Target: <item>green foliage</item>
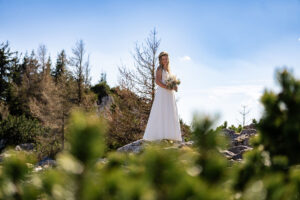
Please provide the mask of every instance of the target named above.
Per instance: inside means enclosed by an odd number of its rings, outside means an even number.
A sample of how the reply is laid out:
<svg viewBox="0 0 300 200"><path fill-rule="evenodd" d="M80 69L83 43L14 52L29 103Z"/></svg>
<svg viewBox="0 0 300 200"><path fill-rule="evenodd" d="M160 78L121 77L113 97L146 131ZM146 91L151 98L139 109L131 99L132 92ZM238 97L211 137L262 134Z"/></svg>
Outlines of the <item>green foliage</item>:
<svg viewBox="0 0 300 200"><path fill-rule="evenodd" d="M227 128L228 124L228 122L226 120L223 125L224 128Z"/></svg>
<svg viewBox="0 0 300 200"><path fill-rule="evenodd" d="M224 121L224 123L216 128L219 130L220 130L228 128L228 122L227 121Z"/></svg>
<svg viewBox="0 0 300 200"><path fill-rule="evenodd" d="M104 80L100 82L92 87L91 88L92 91L96 94L97 94L98 98L98 103L101 104L102 100L103 97L108 96L111 92L110 93L110 88L106 81L105 82Z"/></svg>
<svg viewBox="0 0 300 200"><path fill-rule="evenodd" d="M56 154L62 150L62 145L57 134L53 134L48 131L47 133L37 137L36 146L37 153L38 159L41 159L45 157L55 158Z"/></svg>
<svg viewBox="0 0 300 200"><path fill-rule="evenodd" d="M299 125L300 117L299 113L300 109L300 81L294 78L291 71L285 69L276 71L277 80L280 86L281 90L278 94L272 91L265 91L261 99L265 109L262 117L260 121L257 125L258 129L258 135L250 139L250 143L254 146L254 150L244 153L244 163L234 167L235 174L233 183L233 187L240 195L241 199L299 199L300 193L300 179L299 156L298 158L300 142L300 127Z"/></svg>
<svg viewBox="0 0 300 200"><path fill-rule="evenodd" d="M257 125L258 123L256 119L254 118L253 117L252 122L253 124Z"/></svg>
<svg viewBox="0 0 300 200"><path fill-rule="evenodd" d="M6 42L1 42L0 45L0 98L1 100L6 99L7 96L6 91L9 86L9 79L12 74L10 74L10 70L13 66L16 60L15 55L16 54L15 52L11 52L8 41Z"/></svg>
<svg viewBox="0 0 300 200"><path fill-rule="evenodd" d="M67 71L67 64L68 60L67 60L65 51L63 50L58 54L56 63L55 68L51 73L52 77L53 76L56 83L58 82L60 78L64 76Z"/></svg>
<svg viewBox="0 0 300 200"><path fill-rule="evenodd" d="M216 118L212 119L208 116L204 116L199 114L195 114L193 119L192 126L193 135L192 140L194 140L198 147L202 151L214 150L219 147L223 148L227 145L228 141L220 132L218 129L214 130L213 128L214 122L215 124Z"/></svg>
<svg viewBox="0 0 300 200"><path fill-rule="evenodd" d="M224 181L225 179L226 170L225 169L228 164L226 158L217 150L221 149L225 149L229 143L228 138L221 134L219 129L214 130L213 126L216 119L211 120L208 116L204 116L197 114L199 115L194 115L192 126L193 134L193 139L200 154L196 162L202 169L201 177L202 177L208 182L212 184L218 183Z"/></svg>
<svg viewBox="0 0 300 200"><path fill-rule="evenodd" d="M30 194L31 198L27 198L29 194L33 190L27 190L27 184L24 184L30 179L28 175L32 172L33 165L36 161L33 155L31 155L25 152L17 152L14 150L8 150L2 164L0 182L0 199L35 199L32 197L37 197L33 194Z"/></svg>
<svg viewBox="0 0 300 200"><path fill-rule="evenodd" d="M209 129L213 123L207 118L202 122L194 122L193 136L199 139L195 147L178 149L164 143L150 143L146 145L144 151L138 154L129 154L117 152L105 152L106 148L104 140L106 131L106 122L94 113L87 113L77 110L72 113L67 127L67 142L65 150L56 155L57 167L39 172L34 172L31 167L34 162L25 157L6 157L0 170L1 174L0 199L106 199L163 199L228 199L230 195L229 184L225 182L227 161L218 154L217 149L221 142L217 133ZM16 190L7 190L8 183L11 188L19 188ZM105 156L106 162L96 161ZM195 149L202 149L200 153ZM207 142L201 142L204 138ZM11 173L14 171L19 173Z"/></svg>
<svg viewBox="0 0 300 200"><path fill-rule="evenodd" d="M233 130L237 133L240 133L241 132L243 128L242 125L239 124L238 128L237 126L236 128L233 124L230 126L228 126L228 122L226 121L224 121L224 123L216 128L216 130L229 129Z"/></svg>
<svg viewBox="0 0 300 200"><path fill-rule="evenodd" d="M238 127L236 127L233 125L232 125L229 127L228 128L235 131L236 133L240 133L241 132L243 128L241 124L239 124Z"/></svg>
<svg viewBox="0 0 300 200"><path fill-rule="evenodd" d="M261 99L266 111L263 116L260 123L259 122L258 128L261 134L260 140L259 142L263 144L265 149L270 152L271 156L282 155L287 156L290 165L300 163L300 156L294 156L300 154L300 108L300 81L294 78L291 71L290 72L285 68L281 73L277 73L276 77L281 89L280 94L276 94L272 91L265 91Z"/></svg>
<svg viewBox="0 0 300 200"><path fill-rule="evenodd" d="M131 91L126 89L123 89L118 86L118 87L112 89L111 97L113 98L113 102L110 108L111 114L110 112L109 128L107 136L107 145L109 149L114 150L122 146L137 140L141 138L141 136L145 129L146 124L148 117L148 113L143 112L145 106L149 106L144 100L139 97Z"/></svg>
<svg viewBox="0 0 300 200"><path fill-rule="evenodd" d="M103 156L105 149L104 142L104 134L107 128L106 122L102 119L100 122L98 115L88 115L88 117L84 117L83 113L77 112L73 112L70 118L70 123L68 127L68 132L66 136L71 148L70 149L70 153L84 164L89 164L90 161L94 161L98 157Z"/></svg>
<svg viewBox="0 0 300 200"><path fill-rule="evenodd" d="M23 143L28 143L32 142L35 143L37 139L38 136L42 134L46 131L46 129L42 127L38 121L39 120L33 119L29 119L25 117L25 115L18 116L8 115L8 117L2 121L0 123L0 138L6 140L7 145L15 145Z"/></svg>

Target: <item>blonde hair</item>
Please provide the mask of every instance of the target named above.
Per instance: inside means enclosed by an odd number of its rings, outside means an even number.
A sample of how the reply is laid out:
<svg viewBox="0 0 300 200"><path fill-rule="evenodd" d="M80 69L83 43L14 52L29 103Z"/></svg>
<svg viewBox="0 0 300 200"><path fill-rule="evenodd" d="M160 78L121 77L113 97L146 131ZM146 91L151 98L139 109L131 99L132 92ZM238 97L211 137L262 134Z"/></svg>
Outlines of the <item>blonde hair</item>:
<svg viewBox="0 0 300 200"><path fill-rule="evenodd" d="M161 58L163 56L167 56L167 61L168 59L167 65L167 69L166 69L170 74L169 60L169 56L167 52L166 51L162 51L159 55L158 59L159 57L159 66L157 67L162 67L160 68L164 69L163 66Z"/></svg>

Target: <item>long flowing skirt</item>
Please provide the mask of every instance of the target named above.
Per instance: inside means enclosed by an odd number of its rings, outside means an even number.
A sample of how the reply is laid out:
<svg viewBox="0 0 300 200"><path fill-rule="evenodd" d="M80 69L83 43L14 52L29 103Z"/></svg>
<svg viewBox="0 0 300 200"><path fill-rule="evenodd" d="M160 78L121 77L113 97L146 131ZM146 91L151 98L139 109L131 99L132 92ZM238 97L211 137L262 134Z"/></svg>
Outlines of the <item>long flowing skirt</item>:
<svg viewBox="0 0 300 200"><path fill-rule="evenodd" d="M150 113L145 131L143 138L145 140L152 141L156 140L167 139L179 141L182 141L181 131L176 101L175 98L174 91L163 88L158 86L156 90L154 99Z"/></svg>

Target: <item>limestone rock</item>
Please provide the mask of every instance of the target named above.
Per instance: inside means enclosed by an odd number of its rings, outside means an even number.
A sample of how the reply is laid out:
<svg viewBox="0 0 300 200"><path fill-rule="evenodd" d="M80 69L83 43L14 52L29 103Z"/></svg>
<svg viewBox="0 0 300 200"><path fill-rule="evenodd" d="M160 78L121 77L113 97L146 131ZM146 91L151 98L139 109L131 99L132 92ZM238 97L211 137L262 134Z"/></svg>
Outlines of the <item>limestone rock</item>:
<svg viewBox="0 0 300 200"><path fill-rule="evenodd" d="M5 148L6 144L6 140L4 139L0 139L0 151L1 151Z"/></svg>
<svg viewBox="0 0 300 200"><path fill-rule="evenodd" d="M243 129L240 133L240 135L248 135L249 136L257 134L257 133L256 129Z"/></svg>
<svg viewBox="0 0 300 200"><path fill-rule="evenodd" d="M247 129L256 129L256 124L252 123L248 125L246 125L242 128Z"/></svg>
<svg viewBox="0 0 300 200"><path fill-rule="evenodd" d="M15 147L15 150L19 151L23 151L21 150L26 151L33 151L35 146L34 143L23 143L25 144L20 144Z"/></svg>
<svg viewBox="0 0 300 200"><path fill-rule="evenodd" d="M43 170L48 168L53 167L57 165L56 161L48 157L46 157L44 158L38 162L35 166L34 171L38 171Z"/></svg>
<svg viewBox="0 0 300 200"><path fill-rule="evenodd" d="M223 130L222 128L222 133L223 133L227 136L232 140L237 137L238 137L238 133L237 135L234 130L224 128Z"/></svg>
<svg viewBox="0 0 300 200"><path fill-rule="evenodd" d="M226 158L232 161L236 161L241 162L243 153L245 152L254 149L250 146L249 141L250 137L251 137L257 134L257 133L256 129L252 128L255 126L249 125L245 130L245 128L239 133L235 133L235 131L230 129L222 129L221 133L229 137L230 141L230 144L228 149L219 150ZM135 141L117 149L117 151L122 152L129 152L138 153L142 151L144 149L145 145L149 144L149 141L146 141L142 139ZM183 142L173 141L172 145L171 146L165 148L181 148L185 146L193 146L194 142L195 141L191 141ZM165 142L170 144L170 140L162 139L164 140L160 140L160 142Z"/></svg>
<svg viewBox="0 0 300 200"><path fill-rule="evenodd" d="M142 151L146 145L150 144L152 141L147 141L143 139L139 139L139 140L133 142L121 147L116 150L119 152L129 152L138 153ZM165 148L181 148L185 146L192 146L194 142L192 141L183 142L175 141L165 139L158 141L153 141L155 142L165 143L172 144L172 146Z"/></svg>
<svg viewBox="0 0 300 200"><path fill-rule="evenodd" d="M140 139L136 141L135 141L124 146L117 149L117 151L122 152L130 152L137 153L141 152L144 147L145 140L141 139Z"/></svg>

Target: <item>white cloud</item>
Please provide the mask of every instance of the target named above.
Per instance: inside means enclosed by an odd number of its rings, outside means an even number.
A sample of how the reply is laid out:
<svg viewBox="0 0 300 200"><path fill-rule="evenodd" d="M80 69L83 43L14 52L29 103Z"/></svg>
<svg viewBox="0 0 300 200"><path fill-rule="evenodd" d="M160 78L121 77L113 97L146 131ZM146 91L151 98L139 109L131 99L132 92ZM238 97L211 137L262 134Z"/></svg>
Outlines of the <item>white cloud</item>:
<svg viewBox="0 0 300 200"><path fill-rule="evenodd" d="M188 56L182 56L184 57L180 57L179 60L182 61L190 61L192 59Z"/></svg>
<svg viewBox="0 0 300 200"><path fill-rule="evenodd" d="M300 41L300 36L298 39L299 43Z"/></svg>
<svg viewBox="0 0 300 200"><path fill-rule="evenodd" d="M262 92L262 89L265 87L261 85L231 85L229 86L221 86L213 88L212 88L211 92L216 96L223 96L228 95L226 96L237 95L243 95L248 96L252 98L257 99L261 96Z"/></svg>
<svg viewBox="0 0 300 200"><path fill-rule="evenodd" d="M191 111L197 110L206 112L212 115L216 113L220 113L220 118L217 125L222 123L226 120L228 123L237 125L238 123L237 119L241 121L241 117L239 113L241 109L241 105L246 105L250 112L247 116L247 122L253 118L259 119L261 115L261 111L262 107L259 100L263 92L264 85L256 84L243 84L241 83L237 85L222 85L205 88L195 88L188 91L181 91L180 100L178 104L179 111L182 117L190 123L192 118Z"/></svg>

